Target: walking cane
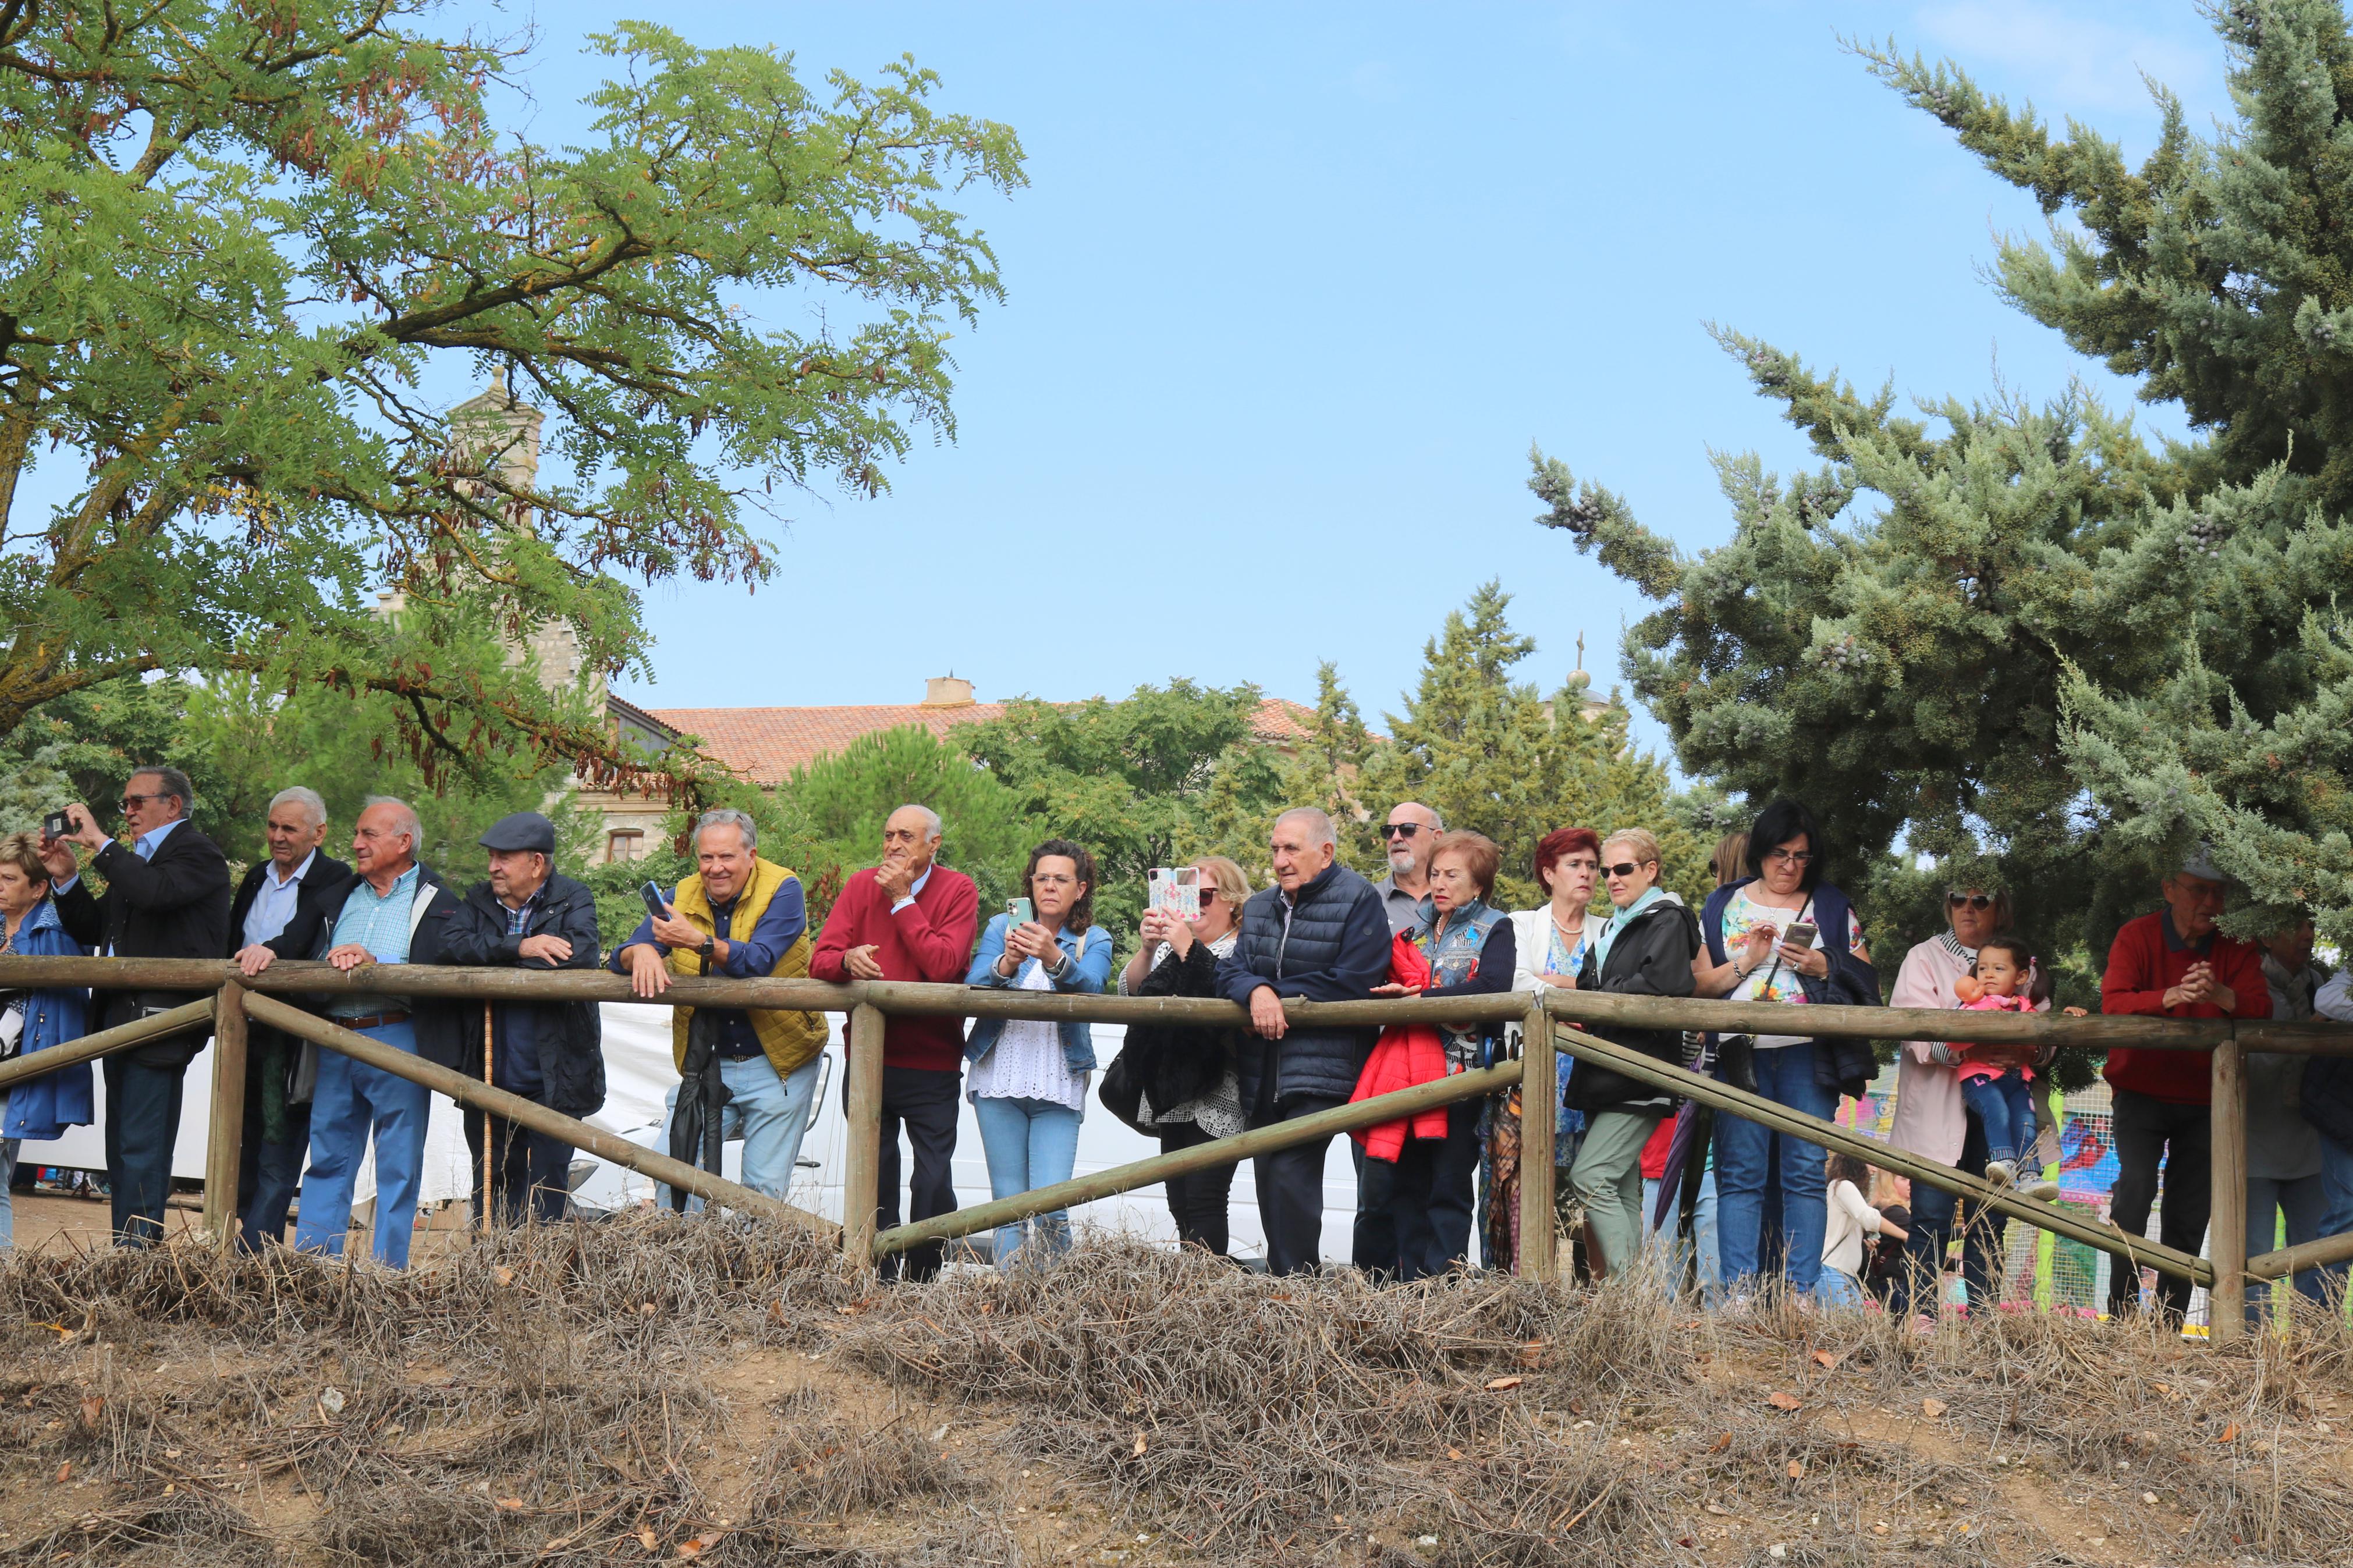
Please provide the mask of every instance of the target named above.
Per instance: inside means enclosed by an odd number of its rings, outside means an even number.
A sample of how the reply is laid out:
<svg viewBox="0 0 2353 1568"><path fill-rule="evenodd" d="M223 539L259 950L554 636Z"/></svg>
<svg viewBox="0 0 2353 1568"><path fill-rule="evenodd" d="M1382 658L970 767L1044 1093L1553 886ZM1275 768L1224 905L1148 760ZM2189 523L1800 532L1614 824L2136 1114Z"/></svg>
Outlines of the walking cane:
<svg viewBox="0 0 2353 1568"><path fill-rule="evenodd" d="M486 1108L480 1111L482 1133L481 1142L482 1152L480 1176L481 1192L480 1227L486 1235L491 1226L491 1133L490 1115ZM484 1027L483 1081L486 1088L491 1087L493 1038L492 1004L486 999L483 1005Z"/></svg>

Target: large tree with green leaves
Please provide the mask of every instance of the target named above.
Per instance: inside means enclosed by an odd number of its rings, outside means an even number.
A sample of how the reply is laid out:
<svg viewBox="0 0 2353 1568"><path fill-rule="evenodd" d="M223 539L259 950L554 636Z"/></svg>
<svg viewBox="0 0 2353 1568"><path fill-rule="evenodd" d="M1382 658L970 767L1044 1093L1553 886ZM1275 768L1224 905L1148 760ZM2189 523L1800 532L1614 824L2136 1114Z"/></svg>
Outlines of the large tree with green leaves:
<svg viewBox="0 0 2353 1568"><path fill-rule="evenodd" d="M607 773L628 767L596 713L554 699L478 629L514 637L568 624L592 672L641 666L647 647L628 577L765 581L775 563L751 516L772 489L829 481L872 492L917 431L951 432L949 329L1001 294L993 252L948 200L958 186L1020 184L1020 148L1008 127L934 109L934 78L902 60L869 84L837 74L813 89L770 50L692 47L664 28L633 22L593 40L615 77L590 98L591 133L561 150L500 133L486 107L510 51L423 28L430 0L166 0L132 7L7 1L0 10L0 737L47 705L121 675L159 670L254 675L269 689L381 693L423 766L510 751L526 772L559 758ZM547 417L541 479L525 484L500 437L458 429L427 393L494 370ZM400 589L411 611L397 626L368 612L378 587Z"/></svg>
<svg viewBox="0 0 2353 1568"><path fill-rule="evenodd" d="M1685 766L1756 797L1785 791L1809 799L1852 851L1840 875L1876 863L1902 928L1925 931L1938 877L1888 857L1894 847L2010 881L2037 930L2097 955L2120 916L2147 906L2164 859L2200 838L2252 896L2225 923L2256 932L2303 908L2340 942L2353 938L2353 638L2337 602L2353 563L2353 37L2331 0L2236 0L2215 9L2239 121L2211 139L2192 135L2172 94L2158 89L2163 134L2137 170L2095 132L2073 124L2063 139L1950 67L1864 47L1867 67L2069 226L2000 244L1999 286L2024 312L2189 415L2195 438L2153 445L2078 388L2049 405L1950 400L1901 414L1890 390L1868 397L1776 348L1727 331L1717 338L1810 443L1821 466L1784 480L1749 456L1718 464L1736 527L1726 545L1691 555L1639 524L1623 500L1538 454L1533 483L1553 524L1660 605L1627 636L1625 663L1636 692L1670 729Z"/></svg>

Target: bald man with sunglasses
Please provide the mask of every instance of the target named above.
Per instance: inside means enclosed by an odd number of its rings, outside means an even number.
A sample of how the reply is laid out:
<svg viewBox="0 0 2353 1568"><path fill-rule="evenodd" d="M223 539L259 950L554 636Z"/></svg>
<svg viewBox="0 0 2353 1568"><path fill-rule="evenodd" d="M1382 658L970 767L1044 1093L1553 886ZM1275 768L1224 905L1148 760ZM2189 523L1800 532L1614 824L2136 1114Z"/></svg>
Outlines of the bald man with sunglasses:
<svg viewBox="0 0 2353 1568"><path fill-rule="evenodd" d="M1430 862L1444 826L1439 813L1423 804L1409 801L1394 805L1380 830L1390 874L1373 885L1380 895L1392 936L1415 923L1419 904L1429 892Z"/></svg>

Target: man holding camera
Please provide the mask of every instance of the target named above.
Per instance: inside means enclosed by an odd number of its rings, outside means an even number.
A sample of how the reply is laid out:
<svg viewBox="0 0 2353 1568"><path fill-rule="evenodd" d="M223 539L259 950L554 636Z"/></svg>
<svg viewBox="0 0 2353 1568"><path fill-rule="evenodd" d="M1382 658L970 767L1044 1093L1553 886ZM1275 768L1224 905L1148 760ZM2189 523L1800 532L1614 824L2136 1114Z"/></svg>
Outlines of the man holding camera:
<svg viewBox="0 0 2353 1568"><path fill-rule="evenodd" d="M117 957L219 960L229 942L230 875L223 851L188 822L194 792L184 772L157 764L132 773L120 805L133 841L127 847L101 831L86 805L76 803L46 824L41 851L60 921L68 933L97 953ZM103 1060L107 1099L104 1135L116 1245L150 1246L162 1238L186 1067L206 1043L206 1031L198 1027L110 1055ZM102 1030L185 1004L190 997L166 990L103 991L93 1022ZM108 883L105 894L93 896L81 877L73 845L94 851L91 866Z"/></svg>
<svg viewBox="0 0 2353 1568"><path fill-rule="evenodd" d="M977 934L977 891L971 879L935 862L943 834L939 816L925 805L903 805L884 823L882 864L850 876L831 910L810 963L814 977L831 982L886 980L955 984L964 980ZM885 1024L878 1182L878 1227L885 1230L900 1223L900 1128L903 1122L913 1157L907 1212L915 1222L955 1209L951 1166L956 1139L964 1032L959 1019L892 1015ZM882 1259L882 1277L927 1279L937 1273L944 1248L934 1242Z"/></svg>
<svg viewBox="0 0 2353 1568"><path fill-rule="evenodd" d="M722 1143L730 1135L744 1139L743 1184L781 1200L787 1195L810 1113L828 1029L822 1015L792 1009L673 1008L673 1056L682 1081L669 1096L671 1155L715 1172ZM702 814L693 833L698 867L666 900L648 883L649 914L612 957L610 968L630 976L634 994L651 1000L667 991L673 977L805 977L809 972L810 949L802 887L793 871L756 856L756 824L742 810L716 809Z"/></svg>
<svg viewBox="0 0 2353 1568"><path fill-rule="evenodd" d="M310 1085L297 1081L303 1043L274 1028L257 1024L249 1026L237 1206L240 1248L256 1251L266 1238L282 1242L310 1141ZM301 951L309 951L323 921L322 900L340 891L353 874L349 865L322 852L327 814L322 797L305 786L291 786L273 796L266 818L267 858L248 870L236 891L230 912L232 958L240 958L283 936Z"/></svg>
<svg viewBox="0 0 2353 1568"><path fill-rule="evenodd" d="M598 967L597 923L594 895L585 883L554 873L554 826L538 812L522 812L501 818L477 840L488 851L489 877L468 892L449 945L448 961L463 966L511 967L535 972ZM468 1074L484 1073L491 1084L576 1120L600 1110L607 1091L599 1011L586 1000L507 1001L467 1006ZM527 1214L543 1223L560 1223L568 1205L571 1145L553 1135L527 1130L500 1116L476 1111L465 1116L466 1135L475 1161L478 1222L519 1225ZM476 1025L488 1028L487 1045Z"/></svg>

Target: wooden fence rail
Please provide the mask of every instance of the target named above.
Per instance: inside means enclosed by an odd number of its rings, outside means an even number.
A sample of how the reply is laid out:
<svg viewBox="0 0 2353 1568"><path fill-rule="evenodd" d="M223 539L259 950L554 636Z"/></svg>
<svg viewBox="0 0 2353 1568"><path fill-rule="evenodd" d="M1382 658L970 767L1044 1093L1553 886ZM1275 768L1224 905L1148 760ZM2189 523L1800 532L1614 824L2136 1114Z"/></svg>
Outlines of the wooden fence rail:
<svg viewBox="0 0 2353 1568"><path fill-rule="evenodd" d="M2247 1258L2244 1229L2243 1058L2249 1051L2353 1056L2353 1030L2339 1025L1809 1005L1797 1020L1784 1005L1549 990L1491 997L1283 1004L1293 1025L1372 1026L1415 1022L1521 1022L1523 1058L875 1234L882 1036L889 1015L1234 1026L1247 1023L1247 1010L1223 1000L1082 995L883 981L834 984L802 979L680 979L658 998L637 997L625 975L376 964L346 973L320 963L283 963L248 979L226 962L0 956L0 989L83 987L203 993L184 1006L0 1066L0 1087L187 1028L212 1026L217 1047L206 1169L206 1229L222 1245L234 1244L233 1194L242 1126L245 1020L250 1017L534 1129L716 1205L837 1235L855 1267L923 1242L958 1237L1188 1173L1517 1086L1530 1112L1551 1101L1555 1047L1709 1106L1862 1159L2117 1257L2122 1266L2149 1265L2210 1288L2213 1340L2238 1338L2246 1286L2353 1257L2353 1233ZM1597 1028L1775 1033L1799 1023L1810 1037L2210 1052L2212 1059L2212 1259L2195 1258L1725 1085L1649 1058L1592 1032ZM636 1005L784 1008L849 1015L844 1226L835 1227L793 1206L347 1030L278 998L364 992L465 1001L573 1000ZM1523 1235L1549 1237L1554 1200L1550 1115L1525 1115L1521 1193ZM1555 1248L1531 1242L1523 1267L1539 1279L1553 1275Z"/></svg>

